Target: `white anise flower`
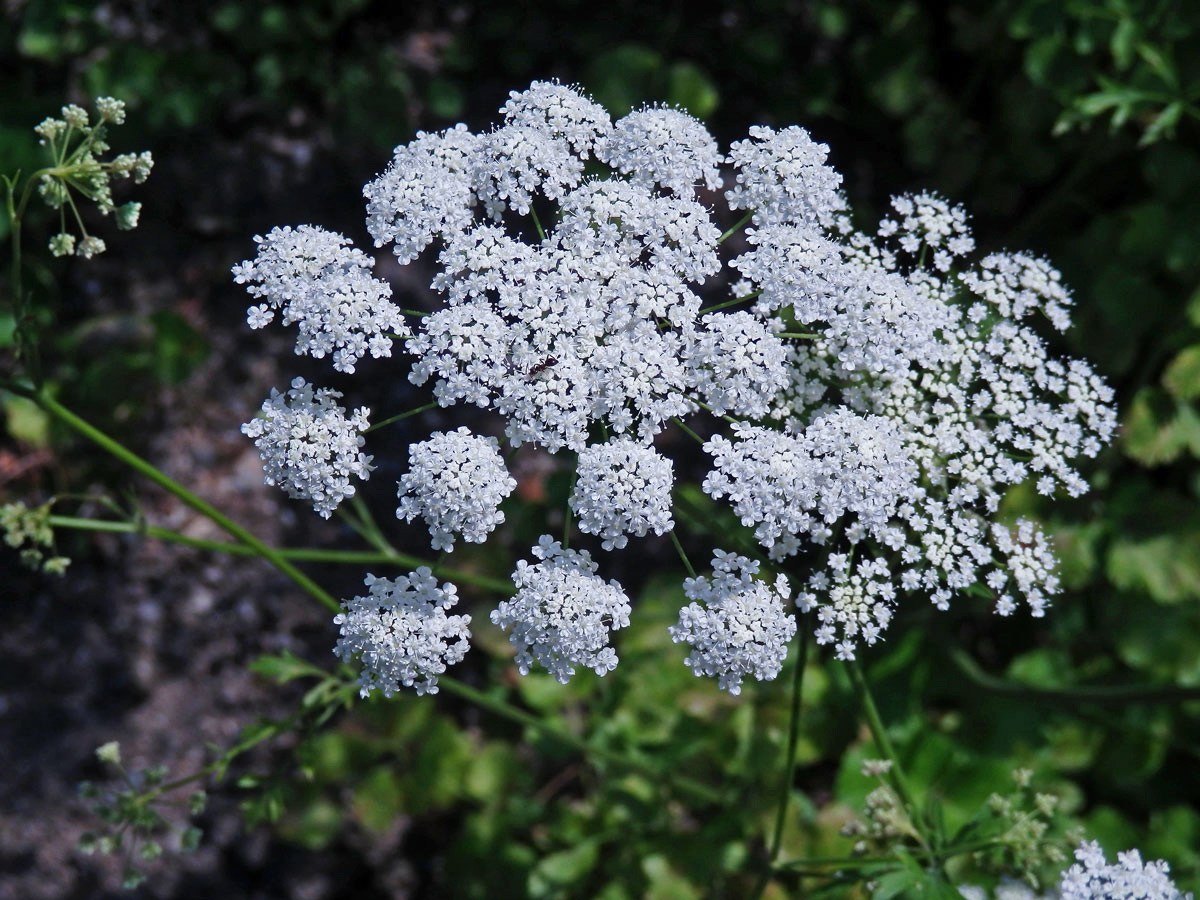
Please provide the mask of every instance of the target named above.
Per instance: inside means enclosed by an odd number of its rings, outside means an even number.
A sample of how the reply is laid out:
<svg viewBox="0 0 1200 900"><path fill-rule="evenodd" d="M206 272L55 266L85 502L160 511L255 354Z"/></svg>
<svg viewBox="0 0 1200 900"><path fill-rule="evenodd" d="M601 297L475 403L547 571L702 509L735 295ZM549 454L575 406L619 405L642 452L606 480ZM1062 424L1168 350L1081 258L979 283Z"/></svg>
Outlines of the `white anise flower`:
<svg viewBox="0 0 1200 900"><path fill-rule="evenodd" d="M494 408L508 419L507 436L514 444L536 441L554 452L563 447L583 449L593 423L602 422L613 431L650 440L668 420L694 408L687 394L686 355L702 301L688 285L720 267L715 248L719 235L702 208L692 200L655 195L642 186L621 182L588 182L563 201L563 217L552 234L536 247L517 240L495 225L478 226L446 244L433 286L446 294L449 306L428 316L406 348L418 358L409 377L417 385L434 378L434 394L445 407L461 400Z"/></svg>
<svg viewBox="0 0 1200 900"><path fill-rule="evenodd" d="M774 680L781 670L788 646L797 629L795 618L784 611L784 604L790 597L787 579L780 573L773 586L755 578L759 564L747 558L718 550L714 552L712 577L689 578L684 582L685 596L694 602L681 609L678 624L669 628L673 642L687 642L693 648L685 663L696 676L717 677L719 688L738 696L744 676L751 676L760 681Z"/></svg>
<svg viewBox="0 0 1200 900"><path fill-rule="evenodd" d="M751 210L756 227L782 222L826 224L846 207L840 192L842 176L826 163L829 150L827 145L815 142L805 129L794 125L778 132L767 126L754 126L749 129L749 139L733 143L727 160L737 171L735 186L725 193L730 209Z"/></svg>
<svg viewBox="0 0 1200 900"><path fill-rule="evenodd" d="M296 353L320 358L331 354L335 370L352 373L358 360L368 352L374 357L391 356L391 338L410 334L399 308L390 302L391 286L369 275L373 261L341 235L308 225L296 227L276 227L265 236L255 236L259 248L255 260L247 260L233 267L236 283L247 285L247 292L265 302L248 310L248 324L257 329L272 321L276 310L282 310L283 324L299 324Z"/></svg>
<svg viewBox="0 0 1200 900"><path fill-rule="evenodd" d="M561 683L566 684L579 666L590 668L602 676L616 667L619 658L609 643L610 632L629 626L629 599L615 580L606 581L595 573L598 567L587 551L566 550L548 535L543 535L531 552L541 561L532 565L520 559L512 578L518 590L514 597L501 603L491 614L491 621L510 633L510 641L516 649L515 661L521 674L528 674L535 662L543 666Z"/></svg>
<svg viewBox="0 0 1200 900"><path fill-rule="evenodd" d="M967 215L963 206L952 206L945 199L930 193L892 197L892 206L897 219L883 219L876 234L883 239L895 238L904 252L915 253L923 246L934 249L932 260L934 268L941 272L949 271L953 257L965 255L974 249L975 243L967 224Z"/></svg>
<svg viewBox="0 0 1200 900"><path fill-rule="evenodd" d="M254 439L264 464L265 484L279 486L292 498L309 500L321 517L328 518L341 501L355 493L350 477L369 479L372 457L360 451L366 440L361 436L368 426L369 408L358 408L348 419L343 408L336 403L342 393L328 389L316 389L298 376L285 395L274 388L262 407L263 416L242 425L241 432Z"/></svg>
<svg viewBox="0 0 1200 900"><path fill-rule="evenodd" d="M631 112L617 122L608 136L596 149L597 157L620 173L630 176L633 181L663 188L683 197L693 197L697 183L702 182L710 191L721 188L720 167L724 160L715 140L703 124L683 110L656 106L649 106Z"/></svg>
<svg viewBox="0 0 1200 900"><path fill-rule="evenodd" d="M669 270L685 281L699 282L721 270L717 250L720 233L704 207L689 197L663 196L653 193L644 185L618 180L590 180L565 198L562 205L562 219L556 231L565 249L585 257L597 252L616 252L628 266L648 257L648 267Z"/></svg>
<svg viewBox="0 0 1200 900"><path fill-rule="evenodd" d="M711 313L703 319L704 329L699 332L689 355L690 383L717 415L730 414L760 420L770 412L774 398L789 384L789 374L786 367L788 352L786 345L760 320L746 312Z"/></svg>
<svg viewBox="0 0 1200 900"><path fill-rule="evenodd" d="M1003 317L1019 320L1035 312L1042 312L1057 330L1064 331L1071 325L1069 309L1073 302L1070 292L1061 281L1061 273L1045 261L1027 254L995 253L984 257L980 262L978 272L964 272L960 279L972 292L996 308L996 312Z"/></svg>
<svg viewBox="0 0 1200 900"><path fill-rule="evenodd" d="M588 447L579 454L576 481L569 502L578 519L580 531L602 537L604 550L626 547L629 533L641 537L651 530L660 535L674 528L671 510L671 492L673 481L673 462L650 447L628 439L613 439L608 442Z"/></svg>
<svg viewBox="0 0 1200 900"><path fill-rule="evenodd" d="M420 516L429 526L432 548L448 552L453 550L455 535L470 543L481 543L506 518L498 506L516 488L516 482L508 473L495 438L474 435L465 426L450 432L435 432L430 439L410 445L410 471L400 478L397 517L410 521Z"/></svg>
<svg viewBox="0 0 1200 900"><path fill-rule="evenodd" d="M604 108L587 97L580 88L564 85L556 81L534 81L527 90L510 92L509 98L500 111L504 113L506 124L524 128L543 130L555 139L565 140L574 153L586 157L597 140L606 136L612 127L610 116Z"/></svg>
<svg viewBox="0 0 1200 900"><path fill-rule="evenodd" d="M1108 864L1103 850L1096 841L1082 843L1075 851L1077 862L1064 872L1059 887L1060 900L1191 900L1192 894L1183 895L1169 877L1169 866L1165 861L1143 862L1138 850L1129 850L1118 854L1118 863Z"/></svg>
<svg viewBox="0 0 1200 900"><path fill-rule="evenodd" d="M437 676L463 659L469 647L471 616L446 614L458 602L456 587L448 582L439 587L429 568L421 567L394 580L367 575L365 581L370 593L342 602L342 611L333 620L340 628L340 636L333 651L344 663L359 657L363 666L359 678L363 698L378 688L386 698L392 696L402 687L413 687L419 695L438 692Z"/></svg>
<svg viewBox="0 0 1200 900"><path fill-rule="evenodd" d="M412 261L437 237L460 233L470 227L477 201L469 175L471 159L480 139L460 124L451 129L434 135L420 131L411 143L396 148L392 162L386 172L364 187L363 192L367 202L366 225L378 248L393 242L396 258L403 264Z"/></svg>
<svg viewBox="0 0 1200 900"><path fill-rule="evenodd" d="M881 416L861 416L843 407L819 417L799 434L789 434L743 423L733 426L736 442L716 434L703 447L714 459L714 466L702 485L705 492L718 499L729 495L735 511L746 525L756 526L755 536L778 560L799 550L798 536L807 535L814 543L825 543L833 526L852 514L854 523L881 539L902 498L910 491L918 471L893 421Z"/></svg>

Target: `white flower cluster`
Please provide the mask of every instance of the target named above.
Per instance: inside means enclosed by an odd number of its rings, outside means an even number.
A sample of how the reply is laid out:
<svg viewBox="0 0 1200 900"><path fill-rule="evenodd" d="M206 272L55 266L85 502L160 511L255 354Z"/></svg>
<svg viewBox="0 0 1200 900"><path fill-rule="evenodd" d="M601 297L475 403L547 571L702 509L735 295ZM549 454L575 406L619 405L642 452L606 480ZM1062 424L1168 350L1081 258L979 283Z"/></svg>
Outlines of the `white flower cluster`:
<svg viewBox="0 0 1200 900"><path fill-rule="evenodd" d="M280 485L290 498L310 500L321 517L328 518L341 501L356 492L350 481L351 476L365 480L369 478L372 457L360 451L365 442L361 434L368 426L369 408L358 408L348 419L343 408L336 403L342 393L328 389L316 389L297 376L285 395L274 388L262 407L263 416L244 424L240 430L253 439L263 460L266 485Z"/></svg>
<svg viewBox="0 0 1200 900"><path fill-rule="evenodd" d="M717 464L704 485L714 496L726 496L776 560L802 550L801 539L829 548L825 567L812 575L801 604L820 608L819 642L838 642L838 656L851 657L858 641L876 642L901 592L923 594L943 610L955 594L979 582L995 591L997 612L1011 614L1020 598L1040 616L1059 587L1048 542L1030 522L1019 523L1016 535L992 520L1005 488L1036 476L1038 492L1052 496L1060 486L1075 497L1087 489L1075 466L1077 458L1095 456L1116 430L1111 390L1081 360L1058 361L1023 319L1039 311L1058 329L1067 327L1070 299L1057 273L1042 261L1020 254L990 254L974 269L960 270L959 259L975 249L963 211L930 194L895 198L895 218L883 220L875 239L851 231L841 216L837 180L824 170L822 152L799 153L794 146L775 154L783 171L811 171L807 179L771 178L769 140L741 151L747 162L729 202L746 205L751 194L768 209L756 210L750 250L733 262L756 295L754 310L761 317L789 317L814 335L792 347L787 361L791 383L772 408L771 422L735 427L736 442L717 436L707 445ZM830 410L858 417L859 428L827 433L821 458L834 463L822 479L802 446ZM864 421L885 438L857 453ZM854 557L853 572L840 563Z"/></svg>
<svg viewBox="0 0 1200 900"><path fill-rule="evenodd" d="M1022 882L1009 881L999 883L992 895L993 900L1192 900L1193 894L1183 894L1169 877L1169 865L1163 860L1144 863L1139 851L1133 850L1118 853L1118 863L1109 864L1099 842L1082 842L1075 852L1077 862L1063 872L1057 891L1043 896ZM977 885L959 886L959 892L967 900L989 900L989 894Z"/></svg>
<svg viewBox="0 0 1200 900"><path fill-rule="evenodd" d="M759 564L745 557L716 550L713 559L713 577L688 578L684 584L685 594L692 602L681 610L678 624L669 628L673 642L687 642L693 649L685 663L696 676L718 677L719 688L738 696L744 676L752 676L760 681L774 680L781 670L788 646L797 629L795 618L784 611L784 604L790 597L786 576L779 574L773 587L753 577L758 573Z"/></svg>
<svg viewBox="0 0 1200 900"><path fill-rule="evenodd" d="M258 329L273 321L276 309L282 309L283 324L299 324L296 353L321 358L331 354L334 368L349 374L367 351L374 357L390 357L392 336L407 336L408 328L399 309L390 302L391 285L370 275L372 261L361 251L349 246L347 237L306 225L295 228L274 227L266 237L254 237L259 246L256 257L232 267L236 283L246 284L248 293L266 302L248 309L249 327Z"/></svg>
<svg viewBox="0 0 1200 900"><path fill-rule="evenodd" d="M788 352L784 342L774 335L765 323L745 311L727 314L710 314L704 318L706 329L697 336L690 357L690 382L717 415L728 413L753 419L762 418L770 412L774 399L788 384L787 358Z"/></svg>
<svg viewBox="0 0 1200 900"><path fill-rule="evenodd" d="M1077 863L1065 871L1059 888L1061 900L1191 900L1191 894L1184 896L1170 879L1168 863L1160 860L1144 864L1138 850L1131 850L1118 853L1118 863L1108 864L1104 853L1098 842L1083 842L1075 852Z"/></svg>
<svg viewBox="0 0 1200 900"><path fill-rule="evenodd" d="M399 484L399 506L395 515L408 521L421 516L429 527L434 549L450 552L454 547L454 535L459 533L466 542L483 543L490 532L506 520L498 505L516 488L516 482L508 473L495 438L474 435L465 426L451 432L436 432L430 439L410 445L410 471L401 477Z"/></svg>
<svg viewBox="0 0 1200 900"><path fill-rule="evenodd" d="M651 448L630 440L614 439L603 444L592 445L579 454L576 481L569 503L577 518L581 532L601 536L604 550L626 547L629 534L644 536L650 529L660 536L674 527L671 509L671 491L673 483L673 462Z"/></svg>
<svg viewBox="0 0 1200 900"><path fill-rule="evenodd" d="M797 606L816 617L815 637L845 659L882 638L900 603L914 597L944 609L970 589L992 591L997 612L1043 614L1059 589L1051 543L1033 523L996 521L1007 488L1031 480L1043 496L1087 490L1077 464L1097 454L1116 429L1112 392L1084 361L1056 358L1033 327L1041 316L1059 331L1070 325L1071 296L1050 264L1024 253L994 253L972 263L975 245L964 210L931 193L899 196L876 229L856 230L828 149L801 128L755 127L723 157L705 126L678 109L643 107L616 121L577 89L554 82L539 82L509 96L496 129L476 135L461 125L398 147L389 169L365 187L367 226L378 248L390 244L402 264L428 250L437 266L431 285L443 301L409 333L366 257L340 236L309 227L273 230L234 275L265 302L250 311L255 328L281 310L284 320L300 322L299 348L349 371L364 354L386 355L398 335L413 358L409 381L430 387L440 406L468 403L501 414L511 446L529 442L578 454L577 482L570 501L581 529L614 550L636 535L670 531L673 464L651 446L671 421L705 410L735 422L703 444L713 464L702 484L709 496L728 502L775 562L805 569ZM520 592L492 617L511 630L522 672L537 660L564 681L578 664L605 671L616 661L607 637L629 614L623 592L599 578L587 554L564 550L546 540L514 576ZM503 519L497 506L514 489L494 441L459 429L413 446L411 470L401 481L399 516L427 520L435 548L450 550L456 537L481 542ZM706 611L694 602L676 631L696 639L691 665L733 689L746 673L768 678L791 619L779 612L786 587L771 591L730 561L712 579L691 581L689 591L712 600ZM721 233L697 192L721 187L723 166L733 173L724 201L749 222L728 298L704 310L700 290L719 283ZM292 491L319 489L324 514L342 497L327 471L348 465L310 433L269 473Z"/></svg>
<svg viewBox="0 0 1200 900"><path fill-rule="evenodd" d="M588 552L565 549L548 535L542 535L532 554L542 561L533 565L521 559L512 577L518 591L512 599L503 601L491 615L491 621L506 631L511 630L510 641L517 650L515 661L521 674L528 674L535 661L546 668L560 683L567 684L577 665L590 668L602 676L616 667L618 658L609 641L610 632L628 626L631 609L628 599L616 581L606 582L595 573L598 568Z"/></svg>
<svg viewBox="0 0 1200 900"><path fill-rule="evenodd" d="M716 434L703 447L714 458L714 466L702 486L713 498L729 497L743 524L756 526L755 536L770 552L772 559L780 560L799 551L801 534L818 544L825 543L832 535L831 525L853 513L852 535L856 541L868 535L885 544L897 544L897 532L888 524L902 498L911 493L918 471L891 420L881 416L861 416L842 406L818 417L799 433L791 434L743 423L733 425L736 442Z"/></svg>
<svg viewBox="0 0 1200 900"><path fill-rule="evenodd" d="M496 409L507 418L509 440L582 450L594 422L647 442L671 418L694 410L691 393L707 393L730 373L715 364L735 334L719 317L701 323L695 286L720 270L716 249L720 233L694 195L697 184L718 188L721 158L714 140L699 122L679 110L655 107L637 110L614 124L603 109L571 87L536 81L526 92L514 92L503 108L504 124L488 134L472 135L461 126L437 135L424 134L397 151L391 168L366 188L369 228L379 246L392 242L401 261L408 261L437 239L442 245L434 288L446 295L447 305L428 316L406 348L418 358L410 377L418 385L432 380L434 394L444 406L462 401ZM784 385L784 345L753 322L746 325L757 345L740 353L736 375L746 383L748 409L758 413ZM512 235L504 227L506 213L535 219L523 230L539 232L534 243ZM546 234L535 217L539 201L557 202L559 216ZM594 157L614 170L610 178L584 179L585 164Z"/></svg>
<svg viewBox="0 0 1200 900"><path fill-rule="evenodd" d="M368 575L365 581L370 593L342 603L343 611L333 619L340 628L340 637L333 652L346 663L355 657L361 658L360 693L364 698L377 688L387 697L393 696L401 686L415 688L418 695L438 692L437 676L463 659L469 647L471 616L446 614L457 602L456 587L448 582L439 588L429 568L421 567L410 574L391 580Z"/></svg>
<svg viewBox="0 0 1200 900"><path fill-rule="evenodd" d="M662 187L680 196L690 196L701 180L710 191L721 187L720 167L724 161L717 144L704 126L685 112L675 109L652 106L630 113L616 123L612 130L597 145L596 156L622 174L630 176L635 182Z"/></svg>

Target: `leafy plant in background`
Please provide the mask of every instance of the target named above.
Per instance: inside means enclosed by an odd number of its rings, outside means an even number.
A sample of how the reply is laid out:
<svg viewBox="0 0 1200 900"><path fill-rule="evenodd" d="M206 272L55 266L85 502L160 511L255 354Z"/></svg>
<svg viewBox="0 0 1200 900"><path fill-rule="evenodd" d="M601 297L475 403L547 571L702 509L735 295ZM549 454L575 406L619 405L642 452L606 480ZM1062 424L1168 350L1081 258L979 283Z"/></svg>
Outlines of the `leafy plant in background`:
<svg viewBox="0 0 1200 900"><path fill-rule="evenodd" d="M1187 5L1157 0L1104 0L1100 2L1051 3L1035 0L1018 5L1008 23L1012 36L1030 42L1026 54L1026 71L1035 83L1053 92L1065 107L1055 129L1061 132L1086 125L1105 116L1114 130L1129 125L1141 131L1140 144L1144 146L1173 137L1183 118L1200 118L1200 71L1196 68L1195 49L1200 39L1195 11Z"/></svg>
<svg viewBox="0 0 1200 900"><path fill-rule="evenodd" d="M433 284L449 301L434 311L400 310L364 255L339 235L308 226L273 230L235 274L261 302L249 311L253 328L280 317L301 327L296 349L350 373L404 341L416 385L431 381L440 406L463 401L501 413L509 447L533 444L576 459L577 474L562 498L562 539L544 533L507 584L445 563L457 537L478 544L506 520L498 505L513 489L496 441L459 429L413 445L399 514L425 520L441 559L426 563L392 548L350 480L371 475L363 434L424 412L429 403L370 426L368 409L346 416L335 393L298 381L263 405L264 418L248 424L274 481L327 516L349 499L344 517L374 549L375 563L413 570L395 579L368 577L369 595L339 604L291 562L304 554L273 549L54 399L31 372L5 384L228 530L238 544L208 547L261 555L338 616L343 660L361 657L361 690L435 692L438 686L599 760L704 803L728 802L728 793L595 735L581 736L443 673L464 656L470 620L455 613L455 580L513 594L490 617L509 634L522 673L544 665L566 692L579 666L603 675L618 664L608 632L633 627L641 608L679 600L679 586L647 586L632 611L626 589L595 574L603 559L569 547L574 525L613 551L648 533L668 533L684 568L686 606L666 633L692 646L688 666L736 695L747 678L770 682L782 671L797 628L788 604L815 620L814 642L835 647L882 760L864 767L885 783L863 799L873 855L779 860L791 806L805 678L810 628L804 618L792 671L783 773L765 853L756 857L733 835L722 876L760 895L773 878L841 888L859 882L876 897L951 895L965 857L1034 880L1063 854L1048 836L1056 802L1039 794L1032 812L1002 797L958 821L914 790L909 763L894 749L857 660L919 596L943 610L985 596L1007 617L1021 600L1039 617L1059 587L1048 542L1031 521L997 522L1004 489L1032 478L1040 495L1085 491L1073 460L1096 454L1115 428L1109 390L1082 361L1058 362L1023 319L1040 314L1059 330L1068 325L1070 296L1049 264L1026 254L989 254L972 267L961 261L975 249L963 211L932 195L900 196L876 230L857 232L825 150L801 129L756 128L724 158L700 122L675 109L648 107L613 123L601 106L559 84L537 83L505 104L505 125L480 136L458 128L399 147L391 168L367 187L369 230L405 263L436 241L441 269ZM577 837L529 871L530 893L554 897L592 871L602 846L619 845L625 823L584 820L559 832ZM1094 845L1082 845L1062 884L1065 896L1097 896L1122 881L1166 897L1178 896L1162 869L1129 855L1112 868ZM347 676L281 656L258 667L279 681L315 677L300 714L317 727L349 700ZM716 189L725 164L738 173L726 199L744 218L722 233L694 197L697 183ZM721 269L719 246L749 223L747 245L714 303L704 306L699 285ZM686 485L696 453L665 457L652 442L669 443L670 430L697 443L715 463L702 485ZM634 896L671 871L670 861L645 858L635 879L607 882L608 896ZM195 778L222 773L238 752L297 723L258 728ZM684 521L713 558L712 575L699 576L678 533ZM364 797L398 790L386 767L373 767ZM89 524L59 516L58 526L145 529L130 520ZM607 167L609 178L583 177L590 156ZM276 794L264 789L261 817L275 817ZM328 558L359 564L372 554L331 552ZM714 534L751 555L711 548Z"/></svg>

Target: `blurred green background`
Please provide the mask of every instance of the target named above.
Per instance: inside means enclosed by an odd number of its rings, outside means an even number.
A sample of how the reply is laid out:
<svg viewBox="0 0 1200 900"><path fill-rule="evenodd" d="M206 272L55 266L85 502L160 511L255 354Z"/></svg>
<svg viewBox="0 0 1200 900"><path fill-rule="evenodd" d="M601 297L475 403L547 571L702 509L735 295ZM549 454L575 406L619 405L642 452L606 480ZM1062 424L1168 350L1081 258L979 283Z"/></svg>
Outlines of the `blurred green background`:
<svg viewBox="0 0 1200 900"><path fill-rule="evenodd" d="M45 361L64 399L138 447L150 445L164 390L205 393L205 361L268 355L267 344L242 326L245 305L226 268L251 253L249 236L279 224L310 222L341 230L366 247L359 190L417 130L490 123L508 91L549 76L581 84L616 115L650 100L679 104L706 121L724 147L754 124L801 124L827 144L861 222L879 215L891 194L930 188L969 208L981 249L1027 249L1051 259L1076 293L1075 324L1060 349L1089 359L1116 387L1123 435L1088 472L1096 490L1077 501L1044 505L1030 490L1009 497L1005 512L1045 517L1056 535L1067 590L1047 618L1000 620L964 602L943 616L919 609L900 615L886 644L867 655L868 669L919 792L941 798L948 822L961 822L1021 764L1067 799L1062 821L1079 821L1112 852L1134 846L1171 861L1182 888L1200 888L1200 703L1089 704L1004 696L954 665L952 650L965 649L987 672L1038 687L1140 683L1200 686L1200 3L1159 0L952 2L748 0L698 19L689 3L471 2L48 2L9 0L0 16L0 170L33 169L40 160L31 127L63 104L111 94L129 102L129 122L113 135L117 151L152 149L158 167L141 191L142 224L132 237L105 233L111 249L96 266L51 264L40 237L50 225L29 221L32 280L44 301ZM677 563L656 543L632 628L617 641L623 666L605 681L581 675L566 689L539 675L514 680L500 635L486 631L487 594L470 590L483 647L463 676L610 747L635 750L702 780L733 787L741 803L714 809L644 778L580 759L534 733L479 714L448 696L369 703L322 734L303 739L284 773L246 795L252 821L274 820L281 840L365 873L335 896L692 898L747 896L778 788L790 672L734 701L690 676L665 632L681 601ZM872 785L856 773L865 742L845 672L817 658L806 680L801 762L784 856L846 854L838 829ZM345 835L386 834L400 816L410 823L399 849L417 872L402 895L373 879L367 853ZM72 445L22 402L5 401L9 453L64 452ZM50 477L6 485L12 496L125 476L78 448ZM512 507L511 554L533 543L543 509ZM374 386L381 408L404 408L405 387ZM387 517L393 472L385 468L373 500ZM0 353L12 347L12 318L0 310ZM207 873L173 896L235 876ZM797 882L780 879L767 896L789 896ZM502 574L506 563L483 553L479 566ZM703 497L695 498L697 521L714 520ZM275 343L283 373L300 366ZM550 504L567 488L550 478ZM112 383L131 385L114 406ZM699 535L693 559L713 545Z"/></svg>

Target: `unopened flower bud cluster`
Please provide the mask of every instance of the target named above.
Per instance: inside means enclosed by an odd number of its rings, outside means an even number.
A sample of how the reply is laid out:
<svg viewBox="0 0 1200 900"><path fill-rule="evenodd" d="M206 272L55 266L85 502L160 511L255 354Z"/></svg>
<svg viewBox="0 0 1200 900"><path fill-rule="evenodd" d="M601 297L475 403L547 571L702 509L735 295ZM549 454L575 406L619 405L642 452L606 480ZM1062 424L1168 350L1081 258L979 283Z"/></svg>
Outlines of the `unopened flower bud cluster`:
<svg viewBox="0 0 1200 900"><path fill-rule="evenodd" d="M616 120L579 90L550 81L510 95L494 130L419 133L365 189L367 232L403 265L426 253L439 302L431 312L406 324L366 256L341 237L312 226L275 230L259 240L258 256L233 270L257 300L249 324L260 328L276 315L300 327L297 352L329 357L342 372L403 342L409 382L428 386L440 406L472 405L501 415L508 445L531 443L578 460L571 505L581 531L598 536L606 552L673 528L671 488L678 463L661 454L659 436L678 421L701 433L711 466L702 488L735 512L776 567L789 569L800 592L750 576L756 563L721 560L714 574L688 581L689 605L672 633L693 646L690 665L734 692L745 677L775 678L795 627L791 606L816 617L815 637L845 658L882 639L902 603L924 602L943 610L980 585L993 595L996 612L1043 614L1060 588L1049 541L1032 521L1010 524L997 516L1006 489L1029 480L1043 496L1087 490L1078 466L1111 439L1116 423L1111 391L1084 361L1056 358L1037 328L1068 328L1072 297L1051 265L1026 253L994 253L976 260L966 211L933 194L900 195L877 227L857 231L827 148L801 128L755 127L723 157L705 126L680 110L650 106ZM537 662L563 680L579 665L607 672L617 659L606 638L628 616L623 591L597 575L601 560L543 543L533 566L522 561L514 577L519 593L492 615L516 644L522 672ZM499 504L512 490L496 447L459 432L416 445L397 514L426 521L436 548L484 538L501 522ZM327 514L366 468L353 453L280 453L287 440L267 447L268 475ZM741 254L722 261L722 224L744 212L749 224ZM710 209L721 186L731 215Z"/></svg>
<svg viewBox="0 0 1200 900"><path fill-rule="evenodd" d="M106 139L108 126L122 124L125 119L125 103L110 97L97 100L97 121L92 123L88 111L74 104L62 107L61 118L47 118L34 129L40 143L48 149L54 163L38 173L38 191L47 204L60 212L60 230L48 242L53 256L76 255L89 259L107 249L104 240L86 232L76 204L76 195L94 203L103 216L113 214L119 230L131 230L137 226L142 204L133 201L117 206L114 201L111 184L113 179L131 178L139 184L146 180L153 165L151 153L121 154L106 161L101 158L110 149ZM82 230L79 237L67 230L68 218Z"/></svg>

